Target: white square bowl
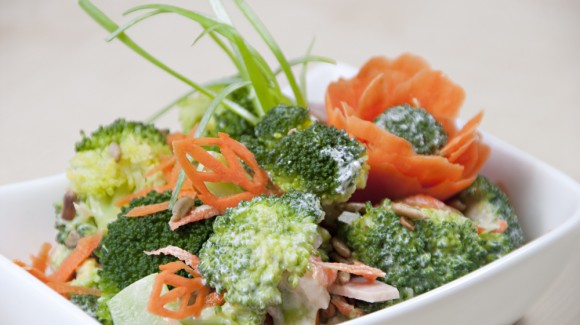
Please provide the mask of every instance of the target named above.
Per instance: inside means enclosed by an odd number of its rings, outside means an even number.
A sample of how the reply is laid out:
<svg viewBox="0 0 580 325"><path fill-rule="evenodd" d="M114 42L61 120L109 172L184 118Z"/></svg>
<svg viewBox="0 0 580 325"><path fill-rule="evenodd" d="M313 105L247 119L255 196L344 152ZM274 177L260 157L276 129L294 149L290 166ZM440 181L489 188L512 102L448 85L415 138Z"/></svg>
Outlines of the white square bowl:
<svg viewBox="0 0 580 325"><path fill-rule="evenodd" d="M550 285L573 254L580 234L580 186L573 180L548 165L485 133L483 138L492 147L492 153L482 173L500 183L507 192L520 219L527 241L524 246L504 257L455 281L410 300L352 321L347 324L510 324L521 318L524 314ZM0 323L13 324L96 324L94 320L10 261L15 258L27 261L29 254L35 253L44 241L52 242L55 236L54 226L53 203L61 200L67 184L64 174L33 181L0 187L0 275L1 300L0 307ZM309 75L309 85L324 85L341 75L348 76L353 74L353 68L339 65L338 67L313 69ZM321 107L325 87L309 87L313 107Z"/></svg>

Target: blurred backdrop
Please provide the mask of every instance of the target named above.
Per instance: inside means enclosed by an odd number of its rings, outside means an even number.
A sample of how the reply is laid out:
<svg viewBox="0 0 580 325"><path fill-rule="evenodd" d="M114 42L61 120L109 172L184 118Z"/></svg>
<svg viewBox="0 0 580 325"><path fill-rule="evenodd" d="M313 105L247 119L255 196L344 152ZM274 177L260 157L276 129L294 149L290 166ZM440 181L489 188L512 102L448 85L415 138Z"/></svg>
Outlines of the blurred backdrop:
<svg viewBox="0 0 580 325"><path fill-rule="evenodd" d="M299 0L287 1L249 0L289 58L303 55L314 38L314 52L358 67L374 54L393 57L405 52L418 53L465 88L467 96L461 116L466 119L483 109L485 113L482 129L544 161L580 181L580 2L575 0L535 1L467 1L455 0L433 1L399 0L395 1ZM73 151L81 129L90 131L117 118L144 119L188 90L187 86L153 66L116 41L105 43L106 32L86 15L74 1L50 0L0 0L0 185L62 173ZM129 34L151 53L195 81L203 82L232 74L233 66L208 38L190 46L201 31L198 26L180 17L166 15L153 18L132 29ZM116 22L128 21L121 12L143 2L131 0L94 0ZM528 323L542 324L567 306L558 301L559 307L543 313L540 306L526 318ZM258 48L266 48L232 9L232 16ZM202 1L172 1L171 3L209 12L209 7ZM161 126L177 128L175 114L161 120ZM563 322L575 319L578 313L568 311Z"/></svg>

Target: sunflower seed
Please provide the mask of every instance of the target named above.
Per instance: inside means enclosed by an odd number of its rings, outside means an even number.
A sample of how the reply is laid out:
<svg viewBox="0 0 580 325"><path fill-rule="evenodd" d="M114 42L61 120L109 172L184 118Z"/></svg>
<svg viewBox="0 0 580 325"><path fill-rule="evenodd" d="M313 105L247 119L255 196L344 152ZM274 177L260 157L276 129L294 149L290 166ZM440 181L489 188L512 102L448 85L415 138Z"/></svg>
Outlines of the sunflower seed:
<svg viewBox="0 0 580 325"><path fill-rule="evenodd" d="M401 216L411 219L419 219L419 220L428 218L429 217L420 210L412 206L408 205L404 203L396 202L391 205L392 210L398 215Z"/></svg>
<svg viewBox="0 0 580 325"><path fill-rule="evenodd" d="M401 216L399 220L402 225L409 230L412 231L414 230L414 224L410 222L411 221L404 217L402 217Z"/></svg>
<svg viewBox="0 0 580 325"><path fill-rule="evenodd" d="M195 200L192 198L188 196L184 196L180 198L179 198L175 204L172 210L172 216L170 220L170 221L174 222L179 220L185 216L185 215L191 211L191 210L195 205Z"/></svg>
<svg viewBox="0 0 580 325"><path fill-rule="evenodd" d="M345 258L349 258L351 256L351 252L347 245L344 243L339 239L335 237L334 236L331 240L331 242L332 246L337 253L341 256Z"/></svg>

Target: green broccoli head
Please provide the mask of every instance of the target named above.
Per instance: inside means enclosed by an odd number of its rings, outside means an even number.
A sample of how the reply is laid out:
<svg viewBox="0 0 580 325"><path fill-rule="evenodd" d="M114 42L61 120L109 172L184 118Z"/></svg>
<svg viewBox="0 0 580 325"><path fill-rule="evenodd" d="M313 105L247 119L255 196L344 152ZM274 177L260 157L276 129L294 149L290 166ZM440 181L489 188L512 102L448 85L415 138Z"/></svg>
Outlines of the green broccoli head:
<svg viewBox="0 0 580 325"><path fill-rule="evenodd" d="M443 127L433 116L421 108L416 108L408 104L404 104L386 109L383 113L376 117L374 123L378 126L387 131L410 142L415 152L419 154L428 155L434 154L446 144L448 136Z"/></svg>
<svg viewBox="0 0 580 325"><path fill-rule="evenodd" d="M147 256L143 251L152 251L170 245L179 247L192 253L196 254L212 232L212 220L205 220L183 226L174 231L170 230L168 223L172 214L169 210L138 218L129 218L122 215L134 207L164 202L170 200L171 190L161 194L153 191L143 197L132 200L128 207L124 208L116 221L110 223L108 232L103 238L100 246L96 252L102 269L99 273L100 279L99 288L103 291L103 295L111 296L136 281L148 275L160 271L158 266L175 260L170 256Z"/></svg>
<svg viewBox="0 0 580 325"><path fill-rule="evenodd" d="M503 220L508 223L504 233L509 239L512 249L520 247L525 241L523 233L516 214L508 199L507 195L497 186L485 177L480 175L469 187L458 194L458 198L466 207L465 214L475 222L480 228L484 230L484 233L493 232L497 226L499 220Z"/></svg>
<svg viewBox="0 0 580 325"><path fill-rule="evenodd" d="M254 125L238 115L220 105L216 109L206 127L207 136L217 136L218 133L226 133L235 139L239 139L243 136L254 135ZM189 132L196 124L200 122L204 114L212 101L210 98L200 93L195 93L177 104L180 110L179 118L184 132ZM254 105L248 87L237 89L226 98L235 102L252 114L256 114L256 110ZM214 86L209 88L216 92L223 90L224 86Z"/></svg>
<svg viewBox="0 0 580 325"><path fill-rule="evenodd" d="M347 201L357 188L363 188L366 184L368 169L366 151L365 147L342 131L330 126L317 123L301 131L293 132L279 140L264 158L259 161L268 172L274 184L278 186L283 192L292 191L310 192L320 197L323 205Z"/></svg>
<svg viewBox="0 0 580 325"><path fill-rule="evenodd" d="M72 303L76 305L86 313L93 318L97 319L97 314L99 307L99 303L98 301L99 297L91 295L71 295L70 300Z"/></svg>
<svg viewBox="0 0 580 325"><path fill-rule="evenodd" d="M307 270L309 257L315 250L315 242L318 237L317 224L324 216L318 198L311 193L286 193L280 197L272 196L268 197L264 196L256 197L250 201L243 201L238 207L227 210L226 214L217 218L214 224L214 233L199 252L200 261L199 268L208 284L221 292L225 291L225 300L231 304L243 306L248 309L264 311L266 307L281 304L282 295L278 285L284 280L295 286L300 278Z"/></svg>
<svg viewBox="0 0 580 325"><path fill-rule="evenodd" d="M266 318L266 312L262 310L250 309L240 305L233 305L227 302L220 306L204 308L200 316L196 319L201 324L228 325L235 325L239 324L252 325L263 325Z"/></svg>
<svg viewBox="0 0 580 325"><path fill-rule="evenodd" d="M427 219L414 221L414 230L410 230L401 224L399 215L392 211L390 201L385 201L382 205L374 208L368 205L366 214L353 220L350 224L341 224L340 235L353 250L354 256L367 264L381 269L386 272L385 282L398 288L402 298L387 304L391 304L431 290L462 276L500 257L510 251L506 236L479 236L475 224L469 219L455 211L423 208L422 212L427 215Z"/></svg>
<svg viewBox="0 0 580 325"><path fill-rule="evenodd" d="M307 109L297 106L290 106L282 104L272 108L260 121L256 126L255 131L255 137L259 139L267 147L271 147L274 143L287 135L292 130L303 130L310 126L313 122L309 114Z"/></svg>
<svg viewBox="0 0 580 325"><path fill-rule="evenodd" d="M120 144L130 138L134 137L138 137L138 141L152 145L165 145L166 141L165 138L167 131L160 130L151 124L146 124L141 122L129 121L122 119L118 119L106 126L101 126L89 136L81 131L82 140L77 143L75 147L76 152L80 152L94 150L107 149L113 143Z"/></svg>
<svg viewBox="0 0 580 325"><path fill-rule="evenodd" d="M120 210L114 205L114 201L124 196L138 191L144 188L163 184L164 180L160 172L146 178L145 174L160 162L162 158L171 155L171 150L165 139L166 133L157 129L153 125L119 119L109 125L101 127L89 136L82 133L83 139L76 144L76 155L71 159L67 174L71 188L78 196L78 200L85 205L100 230L105 230L107 224L115 218Z"/></svg>

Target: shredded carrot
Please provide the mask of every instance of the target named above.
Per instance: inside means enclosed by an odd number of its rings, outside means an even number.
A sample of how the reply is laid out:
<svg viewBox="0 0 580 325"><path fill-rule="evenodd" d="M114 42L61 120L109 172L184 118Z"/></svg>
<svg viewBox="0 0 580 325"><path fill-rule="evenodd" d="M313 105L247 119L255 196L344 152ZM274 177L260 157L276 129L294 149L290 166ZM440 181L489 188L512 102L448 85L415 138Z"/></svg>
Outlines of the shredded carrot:
<svg viewBox="0 0 580 325"><path fill-rule="evenodd" d="M37 256L31 256L32 262L30 266L19 260L12 261L21 267L49 287L68 299L70 294L89 295L101 296L101 292L98 289L76 286L66 283L73 275L77 267L81 265L92 253L94 249L98 246L102 237L99 233L98 234L80 239L77 246L54 273L50 275L46 275L46 270L48 263L51 244L45 243L42 245Z"/></svg>
<svg viewBox="0 0 580 325"><path fill-rule="evenodd" d="M75 271L92 253L98 246L102 238L101 232L94 235L81 238L75 248L68 257L64 260L56 271L47 278L52 282L67 282L74 275Z"/></svg>
<svg viewBox="0 0 580 325"><path fill-rule="evenodd" d="M51 244L47 243L43 243L37 256L31 256L32 263L31 267L40 271L44 273L46 270L49 260L49 253L51 248L52 248Z"/></svg>
<svg viewBox="0 0 580 325"><path fill-rule="evenodd" d="M174 246L170 245L153 251L146 251L145 254L150 255L159 255L161 254L174 256L182 261L192 268L193 268L196 276L200 276L196 269L200 261L197 256L181 248Z"/></svg>
<svg viewBox="0 0 580 325"><path fill-rule="evenodd" d="M145 176L148 177L156 173L157 172L166 170L172 168L176 162L176 160L175 156L171 156L171 157L161 162L153 168L145 173Z"/></svg>
<svg viewBox="0 0 580 325"><path fill-rule="evenodd" d="M248 200L255 196L270 192L267 188L268 178L267 174L258 164L253 154L242 144L236 141L226 134L219 133L217 138L188 138L174 142L174 149L177 160L195 189L199 193L199 197L204 203L212 206L222 212L227 208L235 206L242 200ZM219 198L210 192L205 183L208 182L226 182L238 185L246 191ZM218 146L227 163L222 163L203 148L205 146ZM200 171L189 161L188 156L204 166L206 170ZM242 160L252 171L251 178L242 165Z"/></svg>
<svg viewBox="0 0 580 325"><path fill-rule="evenodd" d="M171 189L172 187L168 185L161 185L163 186L158 186L145 188L137 192L130 194L127 195L120 199L115 202L116 207L120 207L126 204L130 203L131 200L144 196L149 193L149 192L154 191L161 193Z"/></svg>
<svg viewBox="0 0 580 325"><path fill-rule="evenodd" d="M371 281L379 277L383 277L387 274L379 269L363 264L364 263L351 264L332 262L323 262L315 259L311 259L311 262L323 268L328 269L345 272L361 276Z"/></svg>
<svg viewBox="0 0 580 325"><path fill-rule="evenodd" d="M148 307L148 311L159 316L175 319L183 319L190 316L199 316L205 304L206 298L211 289L203 284L203 279L190 267L181 261L175 261L160 266L161 271L156 277L149 300ZM172 310L165 307L168 303L174 302L179 300L179 310ZM193 278L188 278L180 276L174 273L180 270L186 270ZM164 285L168 285L171 289L167 292L162 294ZM196 293L195 300L191 305L190 300L195 292Z"/></svg>
<svg viewBox="0 0 580 325"><path fill-rule="evenodd" d="M409 205L422 208L428 208L443 209L448 208L446 204L439 200L429 195L423 194L416 194L418 195L409 196L403 199L402 202Z"/></svg>
<svg viewBox="0 0 580 325"><path fill-rule="evenodd" d="M63 295L67 296L71 294L82 295L86 295L101 296L101 291L97 289L78 286L76 286L61 282L48 282L47 285L48 286L57 292Z"/></svg>
<svg viewBox="0 0 580 325"><path fill-rule="evenodd" d="M169 205L169 201L165 202L163 202L149 205L139 206L133 208L124 215L127 217L141 217L149 215L166 210L168 209Z"/></svg>

